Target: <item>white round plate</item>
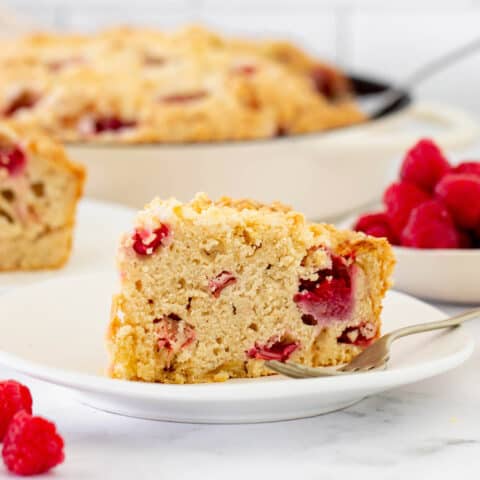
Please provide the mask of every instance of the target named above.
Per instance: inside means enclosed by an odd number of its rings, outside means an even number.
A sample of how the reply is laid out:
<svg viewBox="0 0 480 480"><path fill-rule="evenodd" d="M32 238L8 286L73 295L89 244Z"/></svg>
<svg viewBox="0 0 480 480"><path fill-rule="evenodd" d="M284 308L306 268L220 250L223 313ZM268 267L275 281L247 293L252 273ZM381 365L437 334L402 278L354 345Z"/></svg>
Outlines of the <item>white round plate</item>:
<svg viewBox="0 0 480 480"><path fill-rule="evenodd" d="M336 377L296 380L279 376L212 384L180 385L151 384L110 379L102 375L107 363L104 343L112 293L116 290L117 282L109 272L54 279L8 292L0 297L0 364L36 378L72 389L82 402L98 409L129 416L172 421L206 423L232 423L276 421L312 416L344 408L370 395L427 378L456 367L468 358L473 350L473 342L460 329L423 334L405 338L395 344L388 370ZM386 331L414 323L434 321L444 318L442 312L404 294L390 292L386 298L383 318Z"/></svg>
<svg viewBox="0 0 480 480"><path fill-rule="evenodd" d="M105 269L113 269L115 262L115 253L121 233L130 229L133 223L135 211L131 208L106 202L87 199L83 199L79 204L77 215L77 222L74 234L74 242L72 254L67 264L63 268L56 270L28 272L0 272L0 293L10 288L29 284L50 278L55 276L82 273Z"/></svg>

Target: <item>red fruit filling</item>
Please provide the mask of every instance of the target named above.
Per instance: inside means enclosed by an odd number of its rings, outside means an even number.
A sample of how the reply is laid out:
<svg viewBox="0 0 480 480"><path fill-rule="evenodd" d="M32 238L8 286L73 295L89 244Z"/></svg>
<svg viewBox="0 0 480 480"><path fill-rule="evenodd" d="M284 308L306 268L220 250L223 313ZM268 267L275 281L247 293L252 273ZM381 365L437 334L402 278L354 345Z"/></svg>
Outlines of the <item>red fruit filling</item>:
<svg viewBox="0 0 480 480"><path fill-rule="evenodd" d="M207 96L207 92L203 90L191 92L188 93L174 94L162 97L160 100L165 103L185 103L193 101L199 100Z"/></svg>
<svg viewBox="0 0 480 480"><path fill-rule="evenodd" d="M480 162L470 161L468 162L463 162L453 168L451 172L454 173L470 174L475 175L480 177Z"/></svg>
<svg viewBox="0 0 480 480"><path fill-rule="evenodd" d="M412 183L402 182L398 182L390 185L385 192L383 198L389 223L395 235L399 237L409 218L412 209L424 202L430 199L430 196Z"/></svg>
<svg viewBox="0 0 480 480"><path fill-rule="evenodd" d="M317 271L318 279L314 281L301 279L298 293L294 295L294 300L303 314L311 316L318 324L325 325L334 320L345 318L351 311L353 304L353 294L352 275L354 270L352 266L348 265L347 259L336 255L332 255L332 264L331 268Z"/></svg>
<svg viewBox="0 0 480 480"><path fill-rule="evenodd" d="M386 237L390 243L395 245L398 244L398 239L390 225L390 223L387 214L383 212L366 214L359 217L353 229L376 237Z"/></svg>
<svg viewBox="0 0 480 480"><path fill-rule="evenodd" d="M105 132L113 131L114 132L129 128L135 127L136 122L127 120L124 120L114 116L108 117L103 117L95 119L93 123L93 133L98 134Z"/></svg>
<svg viewBox="0 0 480 480"><path fill-rule="evenodd" d="M338 91L337 75L335 71L328 67L321 65L317 65L310 73L310 77L312 80L315 87L316 91L324 96L329 99L333 99L337 97L339 92Z"/></svg>
<svg viewBox="0 0 480 480"><path fill-rule="evenodd" d="M24 170L26 163L26 155L20 147L16 146L0 146L0 170L5 169L9 176L14 176L20 174Z"/></svg>
<svg viewBox="0 0 480 480"><path fill-rule="evenodd" d="M4 439L2 454L4 462L9 471L16 474L25 476L43 473L63 462L64 458L64 442L61 436L57 433L55 424L41 417L31 415L24 411L20 411L15 415L10 424Z"/></svg>
<svg viewBox="0 0 480 480"><path fill-rule="evenodd" d="M365 322L357 326L347 327L337 339L337 343L351 344L356 346L365 347L371 344L378 334L376 326L371 322Z"/></svg>
<svg viewBox="0 0 480 480"><path fill-rule="evenodd" d="M262 345L255 341L255 345L246 352L247 356L252 359L269 360L275 360L283 362L289 359L293 352L298 349L300 345L298 342L283 340L279 339L277 335L268 340L266 344Z"/></svg>
<svg viewBox="0 0 480 480"><path fill-rule="evenodd" d="M161 319L155 319L154 321L157 338L157 346L159 350L164 349L173 352L178 351L185 348L195 341L196 335L194 327L188 323L182 320L176 314L170 314L172 315L162 317Z"/></svg>
<svg viewBox="0 0 480 480"><path fill-rule="evenodd" d="M460 244L460 237L455 227L451 217L448 211L442 203L437 200L431 200L420 205L413 210L406 226L402 233L402 245L417 248L459 248Z"/></svg>
<svg viewBox="0 0 480 480"><path fill-rule="evenodd" d="M39 95L35 92L28 90L23 90L14 97L3 111L3 116L10 117L14 115L20 110L33 108L39 100Z"/></svg>
<svg viewBox="0 0 480 480"><path fill-rule="evenodd" d="M13 380L8 380L0 382L0 442L2 441L11 420L16 413L23 410L30 414L32 411L32 398L29 389L25 386Z"/></svg>
<svg viewBox="0 0 480 480"><path fill-rule="evenodd" d="M132 247L137 254L143 256L148 256L153 254L160 246L164 244L170 233L170 229L167 225L163 224L152 232L144 229L137 229L133 235L133 243Z"/></svg>
<svg viewBox="0 0 480 480"><path fill-rule="evenodd" d="M428 192L432 192L436 184L451 168L449 163L441 151L435 143L428 139L422 139L412 148L408 151L401 166L400 177L402 181L413 183L418 187Z"/></svg>
<svg viewBox="0 0 480 480"><path fill-rule="evenodd" d="M239 74L243 75L248 76L255 74L258 70L258 67L254 65L241 65L233 68L233 72Z"/></svg>
<svg viewBox="0 0 480 480"><path fill-rule="evenodd" d="M435 193L444 203L458 226L467 229L475 229L480 223L480 177L469 174L453 173L443 177L437 185L435 189Z"/></svg>
<svg viewBox="0 0 480 480"><path fill-rule="evenodd" d="M227 271L223 271L215 277L209 281L208 285L210 290L214 297L218 298L220 295L223 289L232 284L236 283L236 278L231 272Z"/></svg>

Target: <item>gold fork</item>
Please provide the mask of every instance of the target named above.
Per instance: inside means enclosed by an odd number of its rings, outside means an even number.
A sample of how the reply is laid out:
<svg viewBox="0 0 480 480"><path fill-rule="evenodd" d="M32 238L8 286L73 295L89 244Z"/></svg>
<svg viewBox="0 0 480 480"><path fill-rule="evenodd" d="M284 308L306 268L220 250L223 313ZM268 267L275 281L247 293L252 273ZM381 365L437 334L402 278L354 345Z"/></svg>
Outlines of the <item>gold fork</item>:
<svg viewBox="0 0 480 480"><path fill-rule="evenodd" d="M344 375L352 373L364 372L385 367L390 355L390 347L393 342L399 338L414 334L452 327L456 327L466 321L480 316L480 308L477 308L444 320L400 328L385 335L380 338L358 355L348 364L336 369L329 367L318 368L310 367L291 362L284 363L279 361L266 361L265 364L268 368L276 372L292 378L305 378L331 376Z"/></svg>

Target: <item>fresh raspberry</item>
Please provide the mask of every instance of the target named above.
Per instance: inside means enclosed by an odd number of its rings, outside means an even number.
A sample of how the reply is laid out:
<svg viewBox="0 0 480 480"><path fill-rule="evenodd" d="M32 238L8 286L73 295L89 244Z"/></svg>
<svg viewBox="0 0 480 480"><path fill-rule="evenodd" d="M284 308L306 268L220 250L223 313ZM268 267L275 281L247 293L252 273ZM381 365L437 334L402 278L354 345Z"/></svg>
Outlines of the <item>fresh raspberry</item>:
<svg viewBox="0 0 480 480"><path fill-rule="evenodd" d="M350 311L352 307L352 286L351 269L345 258L336 255L332 255L332 264L331 268L320 270L317 272L318 278L314 281L301 279L299 287L299 293L295 294L293 298L301 312L312 322L319 324L328 324L332 318L340 318L346 316Z"/></svg>
<svg viewBox="0 0 480 480"><path fill-rule="evenodd" d="M471 233L467 231L458 231L459 237L459 247L464 249L473 248L474 248L476 240L475 236L475 232Z"/></svg>
<svg viewBox="0 0 480 480"><path fill-rule="evenodd" d="M402 245L417 248L459 248L460 244L460 239L451 217L445 206L439 200L430 200L420 205L413 210L406 226L402 234Z"/></svg>
<svg viewBox="0 0 480 480"><path fill-rule="evenodd" d="M450 165L437 145L432 141L428 139L422 139L415 146L408 151L403 161L400 172L400 179L405 182L409 182L414 184L418 187L428 192L432 192L436 184L440 179L445 174L450 170Z"/></svg>
<svg viewBox="0 0 480 480"><path fill-rule="evenodd" d="M223 289L232 284L236 283L236 278L231 272L227 271L223 271L208 282L209 288L214 297L218 298L220 295Z"/></svg>
<svg viewBox="0 0 480 480"><path fill-rule="evenodd" d="M32 413L32 398L29 389L25 386L13 380L8 380L0 382L0 440L1 442L6 432L11 419L17 412L23 410L28 413Z"/></svg>
<svg viewBox="0 0 480 480"><path fill-rule="evenodd" d="M24 170L26 163L26 155L20 147L16 146L10 147L0 147L0 170L5 169L9 176L15 176L19 174Z"/></svg>
<svg viewBox="0 0 480 480"><path fill-rule="evenodd" d="M398 244L398 240L391 227L387 214L383 212L365 214L359 217L353 228L355 231L359 231L372 236L379 237L386 237L390 243L394 245Z"/></svg>
<svg viewBox="0 0 480 480"><path fill-rule="evenodd" d="M137 254L143 256L147 256L151 255L164 243L166 238L169 236L170 230L168 226L163 224L152 232L150 232L144 229L137 229L132 236L133 243L132 247Z"/></svg>
<svg viewBox="0 0 480 480"><path fill-rule="evenodd" d="M470 161L468 162L463 162L452 168L451 173L455 173L470 174L475 175L480 177L480 162Z"/></svg>
<svg viewBox="0 0 480 480"><path fill-rule="evenodd" d="M448 174L438 183L435 189L435 193L445 204L457 225L462 228L469 229L475 229L480 223L480 177L468 174Z"/></svg>
<svg viewBox="0 0 480 480"><path fill-rule="evenodd" d="M256 341L254 346L247 351L246 354L249 358L265 360L275 360L285 362L291 356L293 352L299 348L299 344L296 342L279 340L277 336L275 336L268 340L266 344L262 345Z"/></svg>
<svg viewBox="0 0 480 480"><path fill-rule="evenodd" d="M39 474L47 471L64 461L64 453L63 451L64 442L61 436L56 432L56 428L54 424L41 417L31 415L24 411L20 411L13 418L5 436L2 451L3 460L8 470L16 474L25 476Z"/></svg>
<svg viewBox="0 0 480 480"><path fill-rule="evenodd" d="M472 237L473 247L478 248L480 248L480 224L475 230L473 233Z"/></svg>
<svg viewBox="0 0 480 480"><path fill-rule="evenodd" d="M398 182L390 185L386 190L384 194L383 200L387 210L386 213L395 236L400 237L401 233L407 222L413 208L430 199L430 196L412 183L402 182Z"/></svg>

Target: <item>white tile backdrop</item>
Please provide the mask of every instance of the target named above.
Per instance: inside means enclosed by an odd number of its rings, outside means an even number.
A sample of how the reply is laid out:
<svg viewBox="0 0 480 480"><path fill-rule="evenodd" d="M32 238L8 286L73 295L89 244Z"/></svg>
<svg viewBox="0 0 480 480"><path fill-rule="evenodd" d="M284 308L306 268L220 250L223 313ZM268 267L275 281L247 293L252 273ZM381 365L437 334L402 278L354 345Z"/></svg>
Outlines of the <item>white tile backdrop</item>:
<svg viewBox="0 0 480 480"><path fill-rule="evenodd" d="M480 34L480 0L133 0L0 0L1 4L31 20L40 26L63 30L77 29L86 31L113 24L124 23L170 27L193 22L201 22L227 32L270 36L275 35L291 38L315 52L354 70L368 72L400 81L424 62ZM480 114L480 53L425 84L418 91L419 97L446 101Z"/></svg>

